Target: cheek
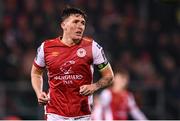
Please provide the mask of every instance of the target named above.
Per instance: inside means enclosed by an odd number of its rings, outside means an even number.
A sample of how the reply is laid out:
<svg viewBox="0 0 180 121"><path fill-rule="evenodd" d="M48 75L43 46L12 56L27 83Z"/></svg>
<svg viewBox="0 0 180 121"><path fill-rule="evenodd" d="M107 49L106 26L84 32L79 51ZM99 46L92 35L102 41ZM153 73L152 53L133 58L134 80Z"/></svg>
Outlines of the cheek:
<svg viewBox="0 0 180 121"><path fill-rule="evenodd" d="M83 30L85 30L85 26L84 25Z"/></svg>
<svg viewBox="0 0 180 121"><path fill-rule="evenodd" d="M74 29L75 31L74 26L67 26L67 30L70 32L72 32Z"/></svg>
<svg viewBox="0 0 180 121"><path fill-rule="evenodd" d="M71 28L71 24L68 22L67 21L64 27L64 30L69 31Z"/></svg>

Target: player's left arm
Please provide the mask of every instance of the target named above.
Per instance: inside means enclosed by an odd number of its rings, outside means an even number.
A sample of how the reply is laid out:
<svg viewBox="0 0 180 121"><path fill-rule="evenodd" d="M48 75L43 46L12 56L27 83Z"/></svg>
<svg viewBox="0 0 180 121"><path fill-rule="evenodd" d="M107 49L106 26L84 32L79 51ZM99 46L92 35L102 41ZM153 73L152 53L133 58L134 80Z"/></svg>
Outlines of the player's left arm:
<svg viewBox="0 0 180 121"><path fill-rule="evenodd" d="M101 73L101 77L100 80L95 83L88 85L84 85L80 87L80 94L83 95L90 95L94 93L96 91L102 88L104 88L109 86L113 83L112 82L114 75L110 64L107 60L103 50L101 46L95 42L93 42L93 48L92 46L93 54L93 62L94 60L93 64L95 64L100 72Z"/></svg>
<svg viewBox="0 0 180 121"><path fill-rule="evenodd" d="M94 83L96 90L98 90L102 88L105 88L111 85L112 84L112 80L114 75L110 64L108 63L104 68L100 70L100 71L102 78L101 76L100 80L95 83Z"/></svg>
<svg viewBox="0 0 180 121"><path fill-rule="evenodd" d="M96 91L102 88L105 88L111 85L112 83L113 77L114 75L111 67L109 63L107 66L106 64L106 67L100 71L100 72L102 76L100 79L100 80L95 83L88 85L84 85L80 87L80 94L83 95L90 95L94 93Z"/></svg>

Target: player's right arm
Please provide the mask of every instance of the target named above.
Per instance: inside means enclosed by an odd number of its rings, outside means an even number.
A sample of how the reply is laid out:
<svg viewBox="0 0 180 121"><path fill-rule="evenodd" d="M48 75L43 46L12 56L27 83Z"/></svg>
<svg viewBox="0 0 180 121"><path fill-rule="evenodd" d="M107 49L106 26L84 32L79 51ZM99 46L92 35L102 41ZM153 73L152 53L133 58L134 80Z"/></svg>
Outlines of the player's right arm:
<svg viewBox="0 0 180 121"><path fill-rule="evenodd" d="M44 58L44 42L38 49L36 59L35 57L34 62L32 66L31 73L31 80L32 86L37 96L38 102L39 104L43 104L43 105L48 103L49 99L46 93L44 92L43 91L43 77L42 79L43 73L43 69L44 71L43 67L45 67Z"/></svg>
<svg viewBox="0 0 180 121"><path fill-rule="evenodd" d="M32 67L31 74L31 80L32 86L37 96L38 102L38 103L43 105L48 103L49 99L46 93L44 92L43 91L43 78L42 80L43 71L44 70L40 69L33 65Z"/></svg>

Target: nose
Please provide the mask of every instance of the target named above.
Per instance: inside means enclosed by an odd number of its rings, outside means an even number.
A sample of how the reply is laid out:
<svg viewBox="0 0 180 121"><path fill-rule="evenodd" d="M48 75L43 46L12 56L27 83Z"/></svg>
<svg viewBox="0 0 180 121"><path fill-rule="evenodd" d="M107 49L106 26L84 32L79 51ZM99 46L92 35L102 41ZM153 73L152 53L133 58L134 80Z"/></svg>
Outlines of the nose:
<svg viewBox="0 0 180 121"><path fill-rule="evenodd" d="M77 25L78 29L83 30L84 30L85 26L85 25L79 22Z"/></svg>

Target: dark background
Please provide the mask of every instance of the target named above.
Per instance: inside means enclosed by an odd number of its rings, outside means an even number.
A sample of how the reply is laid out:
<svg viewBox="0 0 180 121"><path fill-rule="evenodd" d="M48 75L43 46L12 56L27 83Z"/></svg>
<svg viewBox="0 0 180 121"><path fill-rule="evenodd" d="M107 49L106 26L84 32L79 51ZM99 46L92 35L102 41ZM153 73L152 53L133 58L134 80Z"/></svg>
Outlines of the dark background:
<svg viewBox="0 0 180 121"><path fill-rule="evenodd" d="M10 116L16 116L16 118L25 119L43 119L43 108L38 106L35 94L31 86L30 75L31 66L38 46L46 39L52 38L61 35L60 25L59 23L61 10L66 6L70 5L81 8L87 12L88 20L85 35L92 36L104 49L107 57L113 68L118 67L124 68L128 70L130 74L130 81L129 88L134 93L137 103L141 109L149 119L180 119L180 64L180 36L179 32L180 26L180 0L63 0L0 0L0 119L6 119ZM98 74L95 74L95 81L98 77Z"/></svg>

